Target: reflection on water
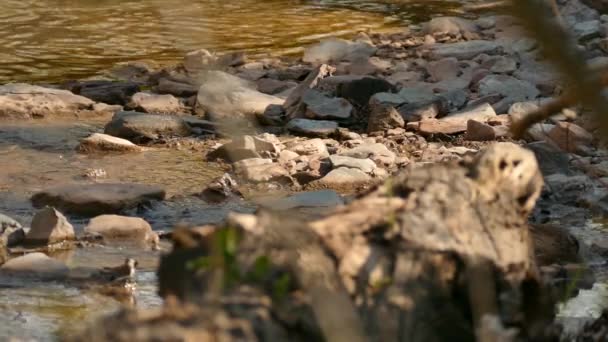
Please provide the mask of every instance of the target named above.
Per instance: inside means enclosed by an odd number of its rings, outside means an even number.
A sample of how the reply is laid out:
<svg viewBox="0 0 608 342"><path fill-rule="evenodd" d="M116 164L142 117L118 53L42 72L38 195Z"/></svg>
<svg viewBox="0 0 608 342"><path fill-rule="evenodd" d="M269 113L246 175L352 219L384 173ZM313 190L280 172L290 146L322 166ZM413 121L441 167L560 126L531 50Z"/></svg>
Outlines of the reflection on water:
<svg viewBox="0 0 608 342"><path fill-rule="evenodd" d="M243 0L233 1L209 0L1 0L0 17L0 83L19 80L24 81L38 80L43 81L89 76L117 62L144 59L166 62L178 60L187 51L200 48L222 51L244 50L250 53L271 52L280 53L293 52L296 48L328 35L349 35L361 30L398 26L410 21L426 20L432 14L452 12L457 8L457 1L433 0L315 0L308 1L270 0Z"/></svg>

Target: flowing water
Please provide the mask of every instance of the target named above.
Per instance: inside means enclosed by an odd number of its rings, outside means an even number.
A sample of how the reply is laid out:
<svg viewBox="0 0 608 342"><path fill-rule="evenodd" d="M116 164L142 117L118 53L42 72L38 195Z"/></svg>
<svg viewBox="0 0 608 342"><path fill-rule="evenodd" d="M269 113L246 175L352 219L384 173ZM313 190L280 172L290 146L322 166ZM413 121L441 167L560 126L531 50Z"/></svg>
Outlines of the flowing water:
<svg viewBox="0 0 608 342"><path fill-rule="evenodd" d="M329 35L350 35L361 30L390 28L426 19L439 13L455 13L459 7L457 1L433 0L315 0L308 1L288 0L244 0L232 1L210 0L1 0L0 8L0 83L11 81L45 81L89 76L120 61L149 60L160 62L173 62L180 59L186 51L202 48L218 51L246 51L250 53L294 53L302 46Z"/></svg>
<svg viewBox="0 0 608 342"><path fill-rule="evenodd" d="M245 51L250 54L289 54L301 51L301 47L327 36L348 36L362 30L385 30L425 20L434 15L458 13L459 1L412 0L307 0L248 0L230 1L206 0L0 0L0 84L13 81L34 82L49 82L92 76L119 62L141 60L166 63L179 61L186 51L202 48L218 51ZM28 200L31 194L44 188L64 183L107 182L132 182L160 185L168 190L169 200L125 213L143 217L156 229L170 229L177 221L199 224L218 222L230 211L251 211L255 207L241 200L212 206L193 195L224 171L219 166L204 162L201 154L173 149L153 148L139 154L92 156L77 154L74 149L82 137L102 130L104 121L87 120L77 122L46 121L0 122L0 211L29 226L34 210ZM0 277L0 340L18 337L24 340L54 340L66 333L73 333L99 315L116 310L120 305L115 300L62 283L26 281ZM119 265L126 256L136 257L142 266L138 276L137 305L143 307L158 306L161 300L156 296L154 271L158 258L158 253L114 247L79 249L67 254L52 256L63 260L72 268L82 267L97 268ZM97 180L84 178L82 174L91 169L104 169L108 177ZM70 216L70 220L79 233L88 220Z"/></svg>

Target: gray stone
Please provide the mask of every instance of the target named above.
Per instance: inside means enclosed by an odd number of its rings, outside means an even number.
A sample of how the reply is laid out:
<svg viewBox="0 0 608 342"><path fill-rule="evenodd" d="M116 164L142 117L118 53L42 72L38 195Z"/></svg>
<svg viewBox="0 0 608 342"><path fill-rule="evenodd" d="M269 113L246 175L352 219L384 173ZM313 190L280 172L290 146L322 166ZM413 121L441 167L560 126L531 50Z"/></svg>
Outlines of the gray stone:
<svg viewBox="0 0 608 342"><path fill-rule="evenodd" d="M141 147L132 143L128 140L101 133L95 133L90 136L81 140L77 150L84 153L99 152L138 152L143 151Z"/></svg>
<svg viewBox="0 0 608 342"><path fill-rule="evenodd" d="M493 73L511 73L517 70L517 62L513 59L509 57L503 56L492 56L487 59L481 64L482 67L488 69Z"/></svg>
<svg viewBox="0 0 608 342"><path fill-rule="evenodd" d="M535 142L527 144L525 147L533 151L537 160L542 173L545 177L553 174L560 173L570 175L574 172L570 168L569 158L568 154L559 149L552 144L542 141L540 142Z"/></svg>
<svg viewBox="0 0 608 342"><path fill-rule="evenodd" d="M286 128L291 132L308 136L318 136L323 137L328 136L336 132L338 128L338 124L333 121L312 120L306 119L297 118L291 120L287 123Z"/></svg>
<svg viewBox="0 0 608 342"><path fill-rule="evenodd" d="M332 190L321 190L319 191L301 192L284 198L278 199L262 200L260 205L276 210L287 210L299 208L321 208L338 206L344 204L344 201L338 193Z"/></svg>
<svg viewBox="0 0 608 342"><path fill-rule="evenodd" d="M359 75L369 75L374 74L388 70L392 65L390 61L381 59L377 57L362 57L355 59L351 62L344 65L343 68L339 68L338 71L348 74Z"/></svg>
<svg viewBox="0 0 608 342"><path fill-rule="evenodd" d="M148 114L136 112L120 112L115 114L111 122L106 125L104 129L104 133L110 135L126 139L137 142L139 141L154 140L161 137L182 136L187 136L191 134L191 128L185 123L183 119L178 116L155 114Z"/></svg>
<svg viewBox="0 0 608 342"><path fill-rule="evenodd" d="M174 114L181 113L185 110L178 99L172 95L168 94L163 95L140 92L133 95L128 106L136 110L140 110L147 113L161 113Z"/></svg>
<svg viewBox="0 0 608 342"><path fill-rule="evenodd" d="M262 159L258 162L255 160L244 160L234 164L235 173L238 177L246 181L256 183L290 180L290 176L288 171L284 167L277 163L272 162L268 163L267 160Z"/></svg>
<svg viewBox="0 0 608 342"><path fill-rule="evenodd" d="M392 128L403 127L405 126L405 121L401 115L393 106L373 103L371 103L370 115L369 113L367 132L382 132Z"/></svg>
<svg viewBox="0 0 608 342"><path fill-rule="evenodd" d="M306 107L306 117L313 119L346 119L350 118L353 108L351 104L346 100L342 98L329 98L314 90L310 89L302 96L302 102Z"/></svg>
<svg viewBox="0 0 608 342"><path fill-rule="evenodd" d="M5 243L9 247L16 245L22 242L25 237L25 233L20 223L13 219L7 216L0 213L0 238L5 242L0 243L0 248L2 248L2 243Z"/></svg>
<svg viewBox="0 0 608 342"><path fill-rule="evenodd" d="M374 143L370 144L366 144L362 145L340 152L339 155L351 157L355 158L366 159L368 158L372 160L378 165L390 165L394 164L396 157L395 153L391 151L384 145L380 143Z"/></svg>
<svg viewBox="0 0 608 342"><path fill-rule="evenodd" d="M573 123L565 122L558 122L547 134L550 139L559 147L569 152L582 154L586 154L589 150L593 141L593 135L581 127Z"/></svg>
<svg viewBox="0 0 608 342"><path fill-rule="evenodd" d="M496 139L496 133L493 127L485 123L480 122L475 120L468 120L467 125L466 132L464 138L471 141L491 141Z"/></svg>
<svg viewBox="0 0 608 342"><path fill-rule="evenodd" d="M351 168L358 169L368 174L373 172L377 167L375 163L370 159L363 159L345 156L337 155L333 155L328 158L332 164L333 168L346 167Z"/></svg>
<svg viewBox="0 0 608 342"><path fill-rule="evenodd" d="M291 88L295 88L297 85L297 83L290 81L286 81L278 80L267 78L263 78L257 81L257 90L261 92L266 94L275 95L284 91Z"/></svg>
<svg viewBox="0 0 608 342"><path fill-rule="evenodd" d="M95 216L102 214L110 214L117 213L123 210L135 207L141 204L146 204L156 200L163 200L165 196L165 191L159 187L139 184L127 183L98 183L94 184L77 184L54 187L37 193L32 196L31 200L34 206L40 207L46 205L53 206L67 213Z"/></svg>
<svg viewBox="0 0 608 342"><path fill-rule="evenodd" d="M138 84L133 82L111 81L101 80L94 80L90 81L79 81L72 85L68 85L69 90L76 94L86 97L96 102L100 102L112 105L126 105L134 94L140 91L140 88Z"/></svg>
<svg viewBox="0 0 608 342"><path fill-rule="evenodd" d="M255 85L245 80L221 71L204 71L199 74L197 80L201 85L198 92L197 99L197 108L202 110L211 118L223 118L244 115L262 114L269 105L279 105L284 103L284 99L257 91Z"/></svg>
<svg viewBox="0 0 608 342"><path fill-rule="evenodd" d="M32 118L41 117L64 116L74 117L74 115L83 112L93 112L93 101L85 97L77 95L69 91L17 83L13 83L0 86L0 118L4 117L15 118Z"/></svg>
<svg viewBox="0 0 608 342"><path fill-rule="evenodd" d="M321 139L317 138L288 144L287 149L300 155L318 155L324 157L330 156L325 142Z"/></svg>
<svg viewBox="0 0 608 342"><path fill-rule="evenodd" d="M331 171L321 179L314 182L330 186L342 186L348 184L355 184L366 183L372 180L372 179L369 175L358 169L349 168L345 167L341 167Z"/></svg>
<svg viewBox="0 0 608 342"><path fill-rule="evenodd" d="M75 239L75 234L74 229L65 216L54 208L50 207L46 207L36 213L32 221L31 228L26 235L25 242L28 244L41 244L43 245L52 244Z"/></svg>
<svg viewBox="0 0 608 342"><path fill-rule="evenodd" d="M430 57L433 59L439 59L453 57L461 60L468 59L472 59L478 55L484 53L490 55L497 54L500 50L500 45L496 42L481 40L471 40L462 42L443 44L437 44L430 46Z"/></svg>
<svg viewBox="0 0 608 342"><path fill-rule="evenodd" d="M592 38L599 37L600 35L600 24L601 24L599 20L588 20L590 21L578 22L572 27L572 30L576 36L580 40L588 40Z"/></svg>
<svg viewBox="0 0 608 342"><path fill-rule="evenodd" d="M307 63L318 64L337 62L345 60L350 61L357 59L355 58L370 57L377 51L377 48L368 42L356 41L355 42L337 38L330 38L307 48L304 53L302 60Z"/></svg>
<svg viewBox="0 0 608 342"><path fill-rule="evenodd" d="M207 159L212 160L219 159L223 159L227 161L234 162L245 159L252 158L259 158L263 155L276 154L280 153L280 148L276 143L262 139L262 138L245 135L240 137L235 138L232 142L227 143L212 151L207 154Z"/></svg>
<svg viewBox="0 0 608 342"><path fill-rule="evenodd" d="M460 67L460 63L457 59L453 57L449 57L436 61L432 61L427 64L426 69L431 78L431 81L436 82L452 79L458 77L461 72Z"/></svg>
<svg viewBox="0 0 608 342"><path fill-rule="evenodd" d="M395 106L396 107L404 104L421 105L437 100L437 97L431 89L420 87L415 87L413 88L404 88L399 91L399 93L378 93L372 96L370 100L370 103L382 104Z"/></svg>
<svg viewBox="0 0 608 342"><path fill-rule="evenodd" d="M363 77L365 78L356 79L339 83L336 90L337 95L346 99L356 106L361 107L367 106L373 96L379 93L393 93L397 88L392 84L384 79L371 77Z"/></svg>
<svg viewBox="0 0 608 342"><path fill-rule="evenodd" d="M66 264L58 260L50 258L46 254L35 252L37 253L31 253L12 259L8 261L0 267L0 273L2 273L19 276L24 276L47 279L55 279L64 278L69 274L69 269Z"/></svg>
<svg viewBox="0 0 608 342"><path fill-rule="evenodd" d="M131 242L142 244L156 244L158 237L152 230L151 225L142 218L113 215L101 215L91 219L88 224L84 229L85 233L100 236L107 242L111 242L115 240L127 240Z"/></svg>
<svg viewBox="0 0 608 342"><path fill-rule="evenodd" d="M157 91L162 94L171 94L176 96L185 97L189 97L197 94L198 90L197 86L191 84L168 79L164 78L161 78L157 87Z"/></svg>
<svg viewBox="0 0 608 342"><path fill-rule="evenodd" d="M426 119L419 122L415 128L420 132L424 134L435 134L439 133L448 134L452 134L464 132L467 130L467 125L469 120L474 120L480 122L486 122L490 119L495 118L496 114L493 108L488 104L483 104L473 108L464 109L464 110L439 119Z"/></svg>
<svg viewBox="0 0 608 342"><path fill-rule="evenodd" d="M453 35L462 35L474 33L478 31L474 23L466 19L455 17L437 17L439 18L434 18L424 25L424 32L428 34L438 34L445 33Z"/></svg>
<svg viewBox="0 0 608 342"><path fill-rule="evenodd" d="M189 74L195 74L204 70L211 69L215 68L217 63L218 57L205 49L198 49L200 50L191 51L187 53L184 57L183 62L184 67Z"/></svg>
<svg viewBox="0 0 608 342"><path fill-rule="evenodd" d="M500 113L505 113L513 103L525 101L534 99L540 95L539 90L531 83L517 79L511 76L490 74L483 78L479 83L479 90L478 91L481 96L485 96L493 94L500 94L505 98L493 105L496 111Z"/></svg>

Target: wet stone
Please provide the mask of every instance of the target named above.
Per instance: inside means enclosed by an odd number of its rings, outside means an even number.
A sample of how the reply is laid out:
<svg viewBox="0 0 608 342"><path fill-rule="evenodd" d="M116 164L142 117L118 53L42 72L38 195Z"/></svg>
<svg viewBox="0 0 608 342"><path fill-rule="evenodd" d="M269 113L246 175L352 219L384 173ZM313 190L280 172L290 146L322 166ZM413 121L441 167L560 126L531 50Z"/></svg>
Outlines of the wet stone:
<svg viewBox="0 0 608 342"><path fill-rule="evenodd" d="M302 98L302 102L306 107L306 117L313 119L346 119L350 118L353 108L351 104L346 100L342 98L329 98L314 90L308 90Z"/></svg>
<svg viewBox="0 0 608 342"><path fill-rule="evenodd" d="M138 152L143 151L141 147L132 143L128 140L101 133L95 133L81 141L77 151L87 153L96 152Z"/></svg>
<svg viewBox="0 0 608 342"><path fill-rule="evenodd" d="M50 207L47 207L37 212L32 221L31 228L26 235L25 242L31 245L42 245L53 244L75 239L75 234L74 229L65 216L54 208Z"/></svg>
<svg viewBox="0 0 608 342"><path fill-rule="evenodd" d="M161 137L183 136L187 136L191 134L191 129L183 119L178 116L154 114L148 114L136 112L120 112L115 114L111 122L106 125L104 129L104 133L110 135L134 141L140 141L155 140Z"/></svg>
<svg viewBox="0 0 608 342"><path fill-rule="evenodd" d="M16 245L22 242L25 237L25 233L20 223L8 216L4 215L0 213L0 239L4 240L4 243L9 247Z"/></svg>
<svg viewBox="0 0 608 342"><path fill-rule="evenodd" d="M136 110L140 110L147 113L160 113L173 114L182 113L184 109L179 100L172 95L168 94L163 95L140 92L133 95L128 106Z"/></svg>
<svg viewBox="0 0 608 342"><path fill-rule="evenodd" d="M54 187L35 194L31 199L34 206L40 207L46 205L53 206L68 213L90 216L118 213L123 210L135 207L142 204L146 204L158 200L163 200L165 196L165 192L161 187L129 183L98 183L96 184L77 184Z"/></svg>
<svg viewBox="0 0 608 342"><path fill-rule="evenodd" d="M141 244L154 243L157 238L150 225L150 224L141 218L115 215L100 215L90 220L88 224L84 229L87 234L102 236L105 241L122 240Z"/></svg>
<svg viewBox="0 0 608 342"><path fill-rule="evenodd" d="M297 134L301 134L306 136L310 136L325 137L335 133L338 128L338 123L331 121L314 120L297 118L291 120L287 123L286 127L289 131Z"/></svg>
<svg viewBox="0 0 608 342"><path fill-rule="evenodd" d="M0 267L0 275L5 274L13 276L24 276L37 278L50 279L64 278L69 274L69 269L66 264L59 260L53 259L42 253L31 253L12 259L8 261Z"/></svg>

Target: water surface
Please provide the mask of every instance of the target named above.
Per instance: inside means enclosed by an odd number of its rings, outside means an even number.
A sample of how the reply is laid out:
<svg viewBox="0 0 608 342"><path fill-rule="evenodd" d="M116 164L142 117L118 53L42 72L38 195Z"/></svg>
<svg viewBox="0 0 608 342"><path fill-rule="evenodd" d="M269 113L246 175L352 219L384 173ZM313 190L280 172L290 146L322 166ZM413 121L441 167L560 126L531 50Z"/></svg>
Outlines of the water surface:
<svg viewBox="0 0 608 342"><path fill-rule="evenodd" d="M243 0L233 1L211 0L1 0L0 13L0 83L12 81L52 81L90 76L119 62L138 60L152 60L156 62L174 62L180 59L186 51L203 48L219 51L246 51L252 54L265 53L287 53L299 51L300 47L329 35L346 36L368 29L381 30L427 19L440 13L455 13L459 7L458 1L432 0L324 0L304 1L282 0Z"/></svg>

